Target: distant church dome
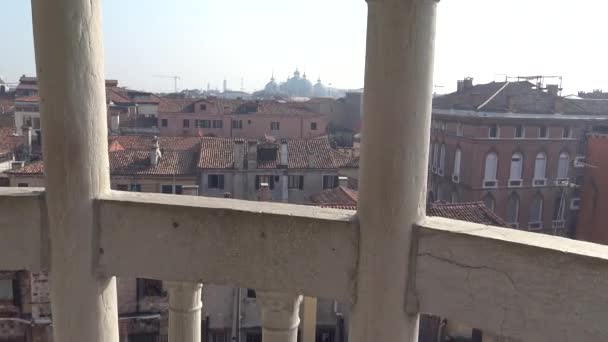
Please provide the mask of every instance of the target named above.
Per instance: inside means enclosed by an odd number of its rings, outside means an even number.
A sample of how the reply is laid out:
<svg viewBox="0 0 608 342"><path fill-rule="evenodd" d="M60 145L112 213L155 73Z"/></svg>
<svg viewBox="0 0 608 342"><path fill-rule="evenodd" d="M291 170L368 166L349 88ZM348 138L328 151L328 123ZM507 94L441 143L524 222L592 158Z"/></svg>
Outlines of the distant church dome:
<svg viewBox="0 0 608 342"><path fill-rule="evenodd" d="M306 74L304 72L303 77L300 77L300 72L296 69L293 75L293 77L288 79L284 86L284 90L289 96L296 97L311 97L313 88L311 82L306 78Z"/></svg>
<svg viewBox="0 0 608 342"><path fill-rule="evenodd" d="M322 83L320 77L315 85L314 84L313 91L313 96L316 97L326 97L327 95L327 91L325 87Z"/></svg>
<svg viewBox="0 0 608 342"><path fill-rule="evenodd" d="M264 92L269 95L273 94L277 94L280 92L279 87L274 77L271 77L271 78L270 82L267 83L264 89Z"/></svg>

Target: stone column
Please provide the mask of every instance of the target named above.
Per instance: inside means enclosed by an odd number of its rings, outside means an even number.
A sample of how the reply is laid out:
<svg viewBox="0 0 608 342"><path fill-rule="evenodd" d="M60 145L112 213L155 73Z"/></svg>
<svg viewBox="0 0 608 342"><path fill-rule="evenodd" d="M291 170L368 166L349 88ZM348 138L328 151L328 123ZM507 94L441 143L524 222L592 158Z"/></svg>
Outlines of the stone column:
<svg viewBox="0 0 608 342"><path fill-rule="evenodd" d="M304 297L303 302L302 315L301 342L315 342L316 340L317 309L317 297Z"/></svg>
<svg viewBox="0 0 608 342"><path fill-rule="evenodd" d="M360 228L360 250L356 294L350 324L351 342L388 341L417 342L418 316L414 300L406 297L407 288L413 286L409 273L412 225L425 216L428 149L431 113L432 81L436 0L368 0L367 42L359 198L358 213Z"/></svg>
<svg viewBox="0 0 608 342"><path fill-rule="evenodd" d="M69 342L119 342L116 288L115 278L98 275L93 267L100 252L96 246L96 229L93 199L110 190L105 92L100 0L32 0L33 28L35 47L36 65L39 87L46 182L46 198L50 239L51 294L54 341Z"/></svg>
<svg viewBox="0 0 608 342"><path fill-rule="evenodd" d="M169 342L201 342L201 320L202 298L202 284L178 282L166 282L169 290L169 333L168 331Z"/></svg>
<svg viewBox="0 0 608 342"><path fill-rule="evenodd" d="M297 335L299 323L299 308L303 297L299 295L262 291L256 291L257 302L260 305L263 342L297 342Z"/></svg>

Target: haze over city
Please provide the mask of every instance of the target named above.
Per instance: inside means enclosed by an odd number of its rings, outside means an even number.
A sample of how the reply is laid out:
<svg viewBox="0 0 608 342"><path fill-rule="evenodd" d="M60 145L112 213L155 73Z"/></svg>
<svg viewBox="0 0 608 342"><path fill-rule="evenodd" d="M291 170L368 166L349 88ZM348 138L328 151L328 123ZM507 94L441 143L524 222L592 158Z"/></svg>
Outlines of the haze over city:
<svg viewBox="0 0 608 342"><path fill-rule="evenodd" d="M294 6L295 1L275 0L248 1L244 0L208 1L182 0L169 2L157 0L104 0L103 5L106 64L107 77L121 80L121 84L134 88L165 92L173 90L173 80L153 75L180 75L179 88L221 88L224 77L230 89L241 89L241 77L245 91L261 90L273 72L278 81L284 80L298 68L314 81L320 76L324 84L347 89L361 88L363 83L366 19L366 5L364 0L311 0L304 6ZM597 38L606 36L608 29L602 17L607 4L591 0L581 0L575 4L561 0L511 1L489 0L444 0L438 8L437 45L435 67L435 82L438 92L454 91L457 79L470 75L481 82L503 79L505 73L511 76L537 74L564 76L564 94L596 88L608 89L608 73L600 67L608 57L608 53L602 44L597 44ZM7 81L16 82L21 74L33 75L35 71L31 22L30 1L4 0L0 21L11 33L4 36L0 73Z"/></svg>

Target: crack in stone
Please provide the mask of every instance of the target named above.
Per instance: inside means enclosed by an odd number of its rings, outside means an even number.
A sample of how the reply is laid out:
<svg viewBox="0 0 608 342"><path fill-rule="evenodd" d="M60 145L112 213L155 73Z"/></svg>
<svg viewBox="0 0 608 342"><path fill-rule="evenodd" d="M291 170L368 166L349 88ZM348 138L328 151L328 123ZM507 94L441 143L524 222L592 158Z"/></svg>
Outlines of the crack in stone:
<svg viewBox="0 0 608 342"><path fill-rule="evenodd" d="M470 265L455 261L453 258L453 254L451 250L448 250L450 258L441 257L428 252L418 253L417 257L427 257L456 266L461 268L466 269L466 277L467 287L469 291L468 294L472 304L474 301L474 294L471 281L470 276L472 270L485 270L493 272L503 276L507 278L513 289L518 293L520 293L515 281L507 272L485 265ZM507 319L507 314L509 310L508 306L504 305L503 308L503 317L500 324L500 337L504 338L504 329ZM521 318L524 328L527 327L527 324L524 311L517 301L510 301L518 307L522 314Z"/></svg>

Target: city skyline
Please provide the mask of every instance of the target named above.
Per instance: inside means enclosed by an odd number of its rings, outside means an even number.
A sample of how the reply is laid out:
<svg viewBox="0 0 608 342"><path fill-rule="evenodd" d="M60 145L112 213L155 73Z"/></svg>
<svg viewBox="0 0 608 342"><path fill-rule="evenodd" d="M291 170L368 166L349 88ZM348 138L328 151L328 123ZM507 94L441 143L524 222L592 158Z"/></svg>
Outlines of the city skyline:
<svg viewBox="0 0 608 342"><path fill-rule="evenodd" d="M314 0L307 6L297 7L290 1L262 0L253 3L241 0L199 2L194 0L182 0L169 3L158 0L121 2L117 0L105 0L103 4L106 65L106 75L131 88L162 92L173 91L173 79L154 77L154 75L179 75L178 89L206 89L208 84L213 88L221 89L224 78L231 90L241 90L241 78L246 91L261 90L273 74L277 81L283 81L298 68L314 83L320 77L324 84L345 89L363 88L366 19L367 7L364 1L334 0L330 2ZM564 77L564 95L572 94L579 90L608 89L608 73L599 67L608 56L607 49L595 41L608 32L608 28L601 25L601 14L607 6L590 0L583 0L574 5L562 0L515 1L483 0L452 1L446 0L439 3L434 84L438 93L445 93L455 90L456 80L468 76L475 78L475 83L503 80L505 75L560 75ZM5 36L0 73L7 81L16 82L21 74L33 75L35 71L30 6L29 1L7 0L0 16L0 22L16 33ZM124 25L135 22L139 25Z"/></svg>

